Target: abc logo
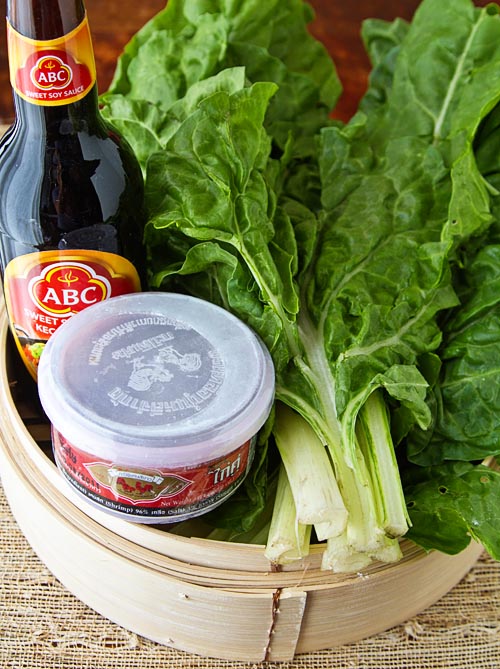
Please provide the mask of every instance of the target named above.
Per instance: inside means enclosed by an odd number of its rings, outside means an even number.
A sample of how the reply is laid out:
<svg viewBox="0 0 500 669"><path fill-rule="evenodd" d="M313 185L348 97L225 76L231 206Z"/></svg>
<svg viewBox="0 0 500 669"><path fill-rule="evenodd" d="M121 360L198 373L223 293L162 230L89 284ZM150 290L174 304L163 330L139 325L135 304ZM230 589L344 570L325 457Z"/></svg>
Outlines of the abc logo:
<svg viewBox="0 0 500 669"><path fill-rule="evenodd" d="M33 84L38 88L43 90L54 89L62 89L69 85L72 79L73 75L71 68L66 64L57 56L44 56L39 58L30 73L30 77Z"/></svg>

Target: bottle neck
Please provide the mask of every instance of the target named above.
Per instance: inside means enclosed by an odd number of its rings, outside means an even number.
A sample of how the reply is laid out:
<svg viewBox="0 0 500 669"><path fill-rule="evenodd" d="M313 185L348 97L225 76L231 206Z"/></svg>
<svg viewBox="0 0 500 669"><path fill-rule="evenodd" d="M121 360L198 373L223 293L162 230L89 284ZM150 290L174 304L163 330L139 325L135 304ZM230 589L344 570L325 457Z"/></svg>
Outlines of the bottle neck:
<svg viewBox="0 0 500 669"><path fill-rule="evenodd" d="M102 121L99 113L97 88L95 85L85 97L78 101L70 104L52 107L34 104L23 99L14 90L13 94L15 121L18 125L22 125L26 131L35 135L49 135L70 134L80 132L87 132L94 133L96 128Z"/></svg>
<svg viewBox="0 0 500 669"><path fill-rule="evenodd" d="M84 5L80 0L9 0L8 11L8 43L10 78L14 94L17 121L31 122L35 129L43 120L54 129L62 121L70 132L69 120L73 126L98 118L98 107L95 65L90 33Z"/></svg>
<svg viewBox="0 0 500 669"><path fill-rule="evenodd" d="M36 40L51 40L68 34L78 26L85 17L85 7L82 0L7 0L7 18L16 31L28 38Z"/></svg>

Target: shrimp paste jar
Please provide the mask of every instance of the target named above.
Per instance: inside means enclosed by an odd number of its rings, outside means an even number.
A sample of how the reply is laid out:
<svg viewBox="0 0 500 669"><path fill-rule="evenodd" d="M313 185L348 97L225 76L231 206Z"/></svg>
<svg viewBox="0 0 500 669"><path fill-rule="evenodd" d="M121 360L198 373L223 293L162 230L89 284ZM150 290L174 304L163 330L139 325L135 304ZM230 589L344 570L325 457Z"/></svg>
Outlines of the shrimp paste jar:
<svg viewBox="0 0 500 669"><path fill-rule="evenodd" d="M143 523L170 523L200 515L222 503L237 489L247 474L253 458L256 435L269 415L274 397L274 370L269 353L255 333L239 319L220 307L193 297L170 293L146 292L115 297L90 307L69 319L49 340L40 359L38 384L41 403L52 425L52 438L55 461L62 475L82 500L120 517Z"/></svg>

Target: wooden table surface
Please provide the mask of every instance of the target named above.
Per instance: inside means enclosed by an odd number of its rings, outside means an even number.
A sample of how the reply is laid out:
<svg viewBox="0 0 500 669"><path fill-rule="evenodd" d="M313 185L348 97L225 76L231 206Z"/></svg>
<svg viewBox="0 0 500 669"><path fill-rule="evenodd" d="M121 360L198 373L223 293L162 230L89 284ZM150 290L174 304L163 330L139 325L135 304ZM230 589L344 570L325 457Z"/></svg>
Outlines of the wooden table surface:
<svg viewBox="0 0 500 669"><path fill-rule="evenodd" d="M360 37L361 22L368 16L391 20L398 16L411 20L419 0L356 0L352 2L345 0L309 0L316 13L316 18L310 27L313 34L322 41L334 59L344 88L344 93L336 110L336 115L345 120L351 116L357 105L358 100L365 90L369 65ZM96 59L99 91L103 92L109 86L115 67L116 60L123 48L136 31L165 6L165 0L86 0ZM0 124L11 123L13 115L12 97L9 83L5 33L4 28L0 33ZM6 0L0 0L1 11L5 14ZM489 0L477 0L476 5L485 5Z"/></svg>

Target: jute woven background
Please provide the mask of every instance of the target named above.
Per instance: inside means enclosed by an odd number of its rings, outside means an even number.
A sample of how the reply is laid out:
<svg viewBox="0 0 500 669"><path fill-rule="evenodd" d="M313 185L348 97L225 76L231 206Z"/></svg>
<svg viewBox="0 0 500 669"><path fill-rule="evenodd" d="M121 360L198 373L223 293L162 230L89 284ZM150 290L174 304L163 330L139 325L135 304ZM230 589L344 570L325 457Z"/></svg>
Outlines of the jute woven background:
<svg viewBox="0 0 500 669"><path fill-rule="evenodd" d="M202 658L163 647L142 638L104 619L79 601L58 582L38 559L17 527L0 486L0 669L258 669L327 669L470 669L500 669L500 565L484 555L469 574L447 595L426 611L405 624L361 642L343 647L296 657L295 661L279 664L256 665Z"/></svg>

